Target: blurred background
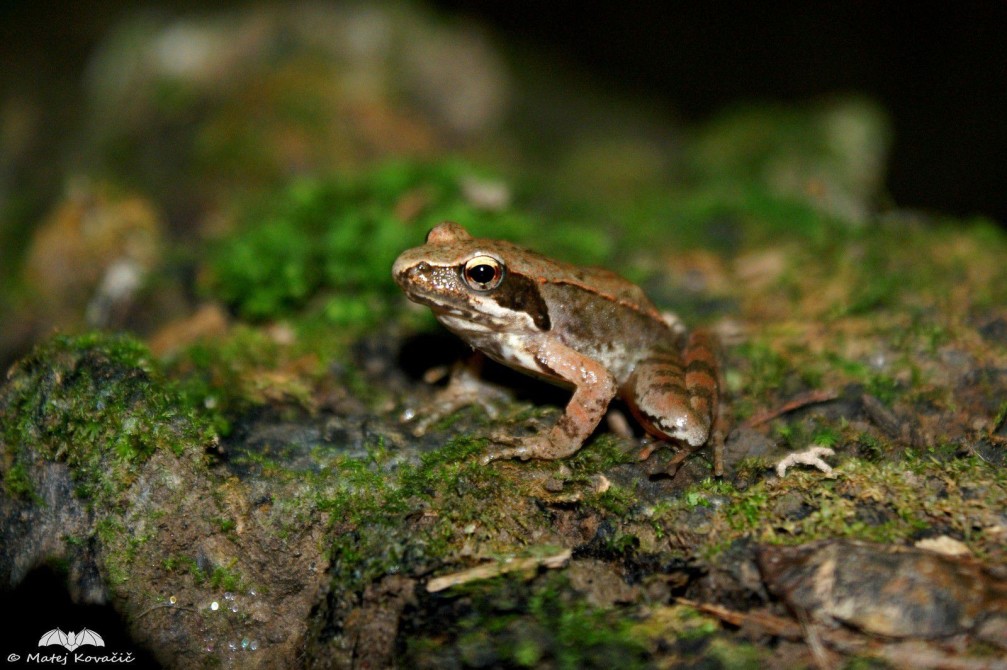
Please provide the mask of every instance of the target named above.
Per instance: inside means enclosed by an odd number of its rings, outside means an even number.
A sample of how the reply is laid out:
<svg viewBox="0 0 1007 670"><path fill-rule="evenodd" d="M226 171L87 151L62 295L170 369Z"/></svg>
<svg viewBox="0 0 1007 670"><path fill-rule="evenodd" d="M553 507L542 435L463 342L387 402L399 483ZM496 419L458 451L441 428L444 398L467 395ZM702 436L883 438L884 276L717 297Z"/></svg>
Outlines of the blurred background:
<svg viewBox="0 0 1007 670"><path fill-rule="evenodd" d="M530 67L521 55L532 49L541 57L535 64L565 78L587 77L617 94L642 98L666 115L698 122L740 103L755 101L796 102L834 94L860 93L879 103L890 117L893 131L885 184L893 202L902 207L921 207L958 215L981 214L1007 220L1007 123L1007 53L1003 39L1007 25L1007 4L993 1L924 6L845 1L832 3L674 3L642 2L542 3L529 0L435 0L425 5L449 20L461 16L483 28L500 51L519 67ZM92 3L54 2L5 2L0 13L4 139L1 178L11 180L17 153L33 149L36 155L48 156L76 130L85 93L83 75L112 29L129 17L145 13L162 18L253 6L246 3L165 2L149 3L108 0ZM20 126L33 123L38 136L28 139ZM35 180L47 180L55 175L37 166ZM30 119L32 108L42 119Z"/></svg>
<svg viewBox="0 0 1007 670"><path fill-rule="evenodd" d="M923 207L960 215L983 214L1007 220L1007 61L1007 4L1000 2L967 2L949 6L845 1L825 3L671 3L649 2L539 3L530 1L438 0L437 6L483 20L509 38L523 40L630 93L661 101L690 121L700 121L730 106L749 100L795 102L836 93L861 93L880 103L890 116L894 129L887 183L893 201L902 207Z"/></svg>

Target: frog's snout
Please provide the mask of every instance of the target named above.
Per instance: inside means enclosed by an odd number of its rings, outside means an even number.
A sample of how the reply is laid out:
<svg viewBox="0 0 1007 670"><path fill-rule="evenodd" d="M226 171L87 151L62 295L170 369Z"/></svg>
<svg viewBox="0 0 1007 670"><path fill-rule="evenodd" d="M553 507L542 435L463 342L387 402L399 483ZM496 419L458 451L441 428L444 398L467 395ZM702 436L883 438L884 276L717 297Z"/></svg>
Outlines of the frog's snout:
<svg viewBox="0 0 1007 670"><path fill-rule="evenodd" d="M394 262L392 268L392 277L400 286L404 278L404 274L408 267L408 263L401 254Z"/></svg>
<svg viewBox="0 0 1007 670"><path fill-rule="evenodd" d="M393 278L400 287L405 288L410 285L414 285L418 282L422 282L424 278L430 273L431 267L427 262L423 261L417 262L403 254L394 263L392 269L392 274Z"/></svg>

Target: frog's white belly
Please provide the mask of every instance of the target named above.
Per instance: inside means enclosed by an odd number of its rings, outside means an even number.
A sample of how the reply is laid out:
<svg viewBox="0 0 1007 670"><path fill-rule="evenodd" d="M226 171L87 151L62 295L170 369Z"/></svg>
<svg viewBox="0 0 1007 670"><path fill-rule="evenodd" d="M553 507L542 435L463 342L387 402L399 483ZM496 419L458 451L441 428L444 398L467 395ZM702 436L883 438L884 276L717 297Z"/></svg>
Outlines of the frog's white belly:
<svg viewBox="0 0 1007 670"><path fill-rule="evenodd" d="M494 352L502 362L522 370L541 374L546 372L540 360L528 345L528 337L521 335L505 334L497 337L496 346Z"/></svg>

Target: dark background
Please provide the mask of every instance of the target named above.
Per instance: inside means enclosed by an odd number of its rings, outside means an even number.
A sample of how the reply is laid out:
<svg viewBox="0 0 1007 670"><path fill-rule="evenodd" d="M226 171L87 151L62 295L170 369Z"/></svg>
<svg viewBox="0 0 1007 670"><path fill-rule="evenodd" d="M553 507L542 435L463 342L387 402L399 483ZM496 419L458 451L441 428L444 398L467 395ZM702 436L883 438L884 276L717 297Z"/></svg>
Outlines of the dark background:
<svg viewBox="0 0 1007 670"><path fill-rule="evenodd" d="M505 3L486 0L435 0L438 7L490 22L504 37L516 38L546 49L631 91L667 99L687 119L700 120L738 101L801 101L834 93L864 93L882 104L892 117L895 133L887 183L895 204L961 215L983 214L1007 222L1007 2L964 3L822 2L741 2L653 3L609 0L574 3L513 0Z"/></svg>
<svg viewBox="0 0 1007 670"><path fill-rule="evenodd" d="M923 208L959 215L983 214L1007 222L1007 16L1007 2L963 3L820 2L804 3L654 3L607 0L571 3L530 0L433 0L440 11L485 21L503 40L518 41L594 74L619 89L666 101L687 119L699 121L738 101L801 101L833 93L864 93L882 104L893 118L895 135L888 182L891 197L898 206ZM208 11L219 4L185 0L161 3L8 1L0 2L0 87L14 82L36 89L37 98L56 112L71 114L79 76L91 48L120 14L146 4L170 11Z"/></svg>

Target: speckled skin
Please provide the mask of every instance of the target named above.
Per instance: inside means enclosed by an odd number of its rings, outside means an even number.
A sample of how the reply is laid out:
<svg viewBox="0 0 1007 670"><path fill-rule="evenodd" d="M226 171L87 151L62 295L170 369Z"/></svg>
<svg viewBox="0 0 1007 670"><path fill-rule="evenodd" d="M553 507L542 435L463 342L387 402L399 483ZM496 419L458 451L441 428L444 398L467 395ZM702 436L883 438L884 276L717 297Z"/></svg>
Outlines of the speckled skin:
<svg viewBox="0 0 1007 670"><path fill-rule="evenodd" d="M701 331L688 336L676 330L636 286L609 271L561 263L505 241L472 238L462 227L446 221L430 231L425 245L403 252L393 266L393 277L411 300L430 306L442 324L477 349L499 362L574 389L565 413L546 435L522 439L485 457L487 461L499 458L561 458L576 452L599 423L613 397L621 396L647 431L660 438L681 440L694 449L708 441L718 401L717 365L711 338ZM477 268L492 279L487 285L475 282L466 266Z"/></svg>

